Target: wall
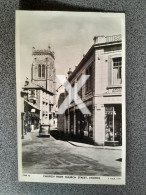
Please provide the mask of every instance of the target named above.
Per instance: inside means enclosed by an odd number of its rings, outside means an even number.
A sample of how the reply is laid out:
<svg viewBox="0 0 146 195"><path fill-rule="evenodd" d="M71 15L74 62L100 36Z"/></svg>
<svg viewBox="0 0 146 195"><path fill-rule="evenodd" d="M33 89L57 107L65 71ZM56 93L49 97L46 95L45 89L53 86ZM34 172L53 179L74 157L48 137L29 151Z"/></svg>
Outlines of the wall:
<svg viewBox="0 0 146 195"><path fill-rule="evenodd" d="M57 127L59 131L65 131L64 118L65 120L65 114L58 114L57 123ZM58 100L58 109L62 103L63 102L65 98L65 94L63 93L61 93Z"/></svg>
<svg viewBox="0 0 146 195"><path fill-rule="evenodd" d="M105 104L109 104L122 103L121 98L121 93L119 93L119 96L117 96L110 94L111 97L104 97L103 95L107 92L107 88L109 85L109 77L111 77L111 74L109 74L109 68L113 68L110 65L111 61L111 57L120 57L121 55L121 51L119 50L115 51L120 48L116 46L118 45L110 45L112 46L108 46L108 51L106 47L105 48L97 49L95 52L95 89L94 108L94 116L93 121L94 121L93 125L94 125L93 131L94 129L93 135L95 142L99 145L104 145L105 137ZM110 73L112 72L111 70Z"/></svg>

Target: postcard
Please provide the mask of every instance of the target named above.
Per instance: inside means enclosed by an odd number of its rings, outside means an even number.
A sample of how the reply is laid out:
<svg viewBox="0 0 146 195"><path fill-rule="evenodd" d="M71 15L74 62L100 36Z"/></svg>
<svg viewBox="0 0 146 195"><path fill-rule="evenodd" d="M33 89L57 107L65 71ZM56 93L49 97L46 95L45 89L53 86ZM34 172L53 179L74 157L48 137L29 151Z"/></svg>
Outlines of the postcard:
<svg viewBox="0 0 146 195"><path fill-rule="evenodd" d="M16 11L16 75L17 97L17 124L18 146L18 177L19 181L36 182L61 183L88 184L101 184L124 185L126 172L125 168L126 164L126 132L125 79L125 13L117 13L85 12L41 11Z"/></svg>

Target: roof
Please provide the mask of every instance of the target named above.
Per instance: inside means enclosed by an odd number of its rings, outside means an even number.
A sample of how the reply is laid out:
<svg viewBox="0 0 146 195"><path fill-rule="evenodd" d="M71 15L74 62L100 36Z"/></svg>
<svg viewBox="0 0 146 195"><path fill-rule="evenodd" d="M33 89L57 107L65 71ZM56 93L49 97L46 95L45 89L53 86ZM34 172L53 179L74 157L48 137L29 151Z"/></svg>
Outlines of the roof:
<svg viewBox="0 0 146 195"><path fill-rule="evenodd" d="M69 77L68 80L71 81L80 69L85 63L93 53L94 50L100 48L98 49L105 47L111 46L114 45L121 44L122 41L120 40L121 41L117 41L107 42L103 43L93 44L85 55L76 68Z"/></svg>
<svg viewBox="0 0 146 195"><path fill-rule="evenodd" d="M49 94L54 95L54 93L50 91L49 91L46 89L34 83L30 82L28 85L23 87L24 90L34 89L37 90L41 90Z"/></svg>
<svg viewBox="0 0 146 195"><path fill-rule="evenodd" d="M65 93L63 92L64 93L60 93L58 100L58 107L62 104L65 98Z"/></svg>
<svg viewBox="0 0 146 195"><path fill-rule="evenodd" d="M24 99L24 101L32 107L38 110L41 110L39 108L32 103Z"/></svg>

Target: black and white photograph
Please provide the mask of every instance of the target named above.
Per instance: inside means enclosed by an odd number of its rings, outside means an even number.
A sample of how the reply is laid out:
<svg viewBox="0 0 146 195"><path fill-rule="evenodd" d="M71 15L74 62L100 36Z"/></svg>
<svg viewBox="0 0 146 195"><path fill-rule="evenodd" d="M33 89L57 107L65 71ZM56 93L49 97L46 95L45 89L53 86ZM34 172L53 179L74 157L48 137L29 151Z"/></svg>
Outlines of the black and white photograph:
<svg viewBox="0 0 146 195"><path fill-rule="evenodd" d="M18 173L19 181L36 182L61 183L94 184L102 184L125 185L126 143L126 120L125 93L126 84L125 79L125 14L121 13L81 12L53 11L16 11L16 73L17 95L17 128L18 150Z"/></svg>

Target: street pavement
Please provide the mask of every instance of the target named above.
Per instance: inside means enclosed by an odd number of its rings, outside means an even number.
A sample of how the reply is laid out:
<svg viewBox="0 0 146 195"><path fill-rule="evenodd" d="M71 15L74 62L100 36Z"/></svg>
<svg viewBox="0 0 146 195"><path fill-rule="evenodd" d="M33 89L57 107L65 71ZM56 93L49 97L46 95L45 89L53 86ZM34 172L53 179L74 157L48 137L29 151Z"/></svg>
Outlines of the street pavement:
<svg viewBox="0 0 146 195"><path fill-rule="evenodd" d="M38 130L27 134L22 141L22 159L23 173L36 174L51 174L70 175L101 176L121 176L121 162L116 160L121 159L121 150L115 150L98 147L85 147L85 144L80 147L65 141L55 140L52 136L48 137L38 137Z"/></svg>

